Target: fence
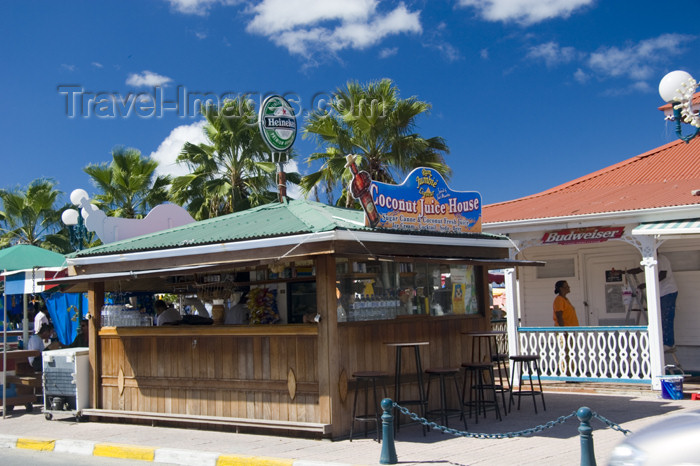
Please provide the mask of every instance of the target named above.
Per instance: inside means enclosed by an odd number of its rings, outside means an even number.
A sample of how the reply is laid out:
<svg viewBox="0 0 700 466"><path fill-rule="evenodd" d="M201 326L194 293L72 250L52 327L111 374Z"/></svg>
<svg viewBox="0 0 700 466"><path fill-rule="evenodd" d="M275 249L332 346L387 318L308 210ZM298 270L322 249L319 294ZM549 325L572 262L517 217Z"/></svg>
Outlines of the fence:
<svg viewBox="0 0 700 466"><path fill-rule="evenodd" d="M394 430L392 410L395 408L412 419L432 429L453 435L467 438L488 439L500 439L517 437L534 434L555 427L564 423L575 416L580 420L579 430L581 446L581 466L596 466L592 432L590 421L594 416L609 427L626 435L631 433L617 424L593 412L587 407L582 407L566 416L561 416L557 419L535 427L515 432L489 434L483 433L473 433L454 429L436 424L425 419L387 398L381 401L381 406L383 410L382 418L382 446L379 464L398 464L398 459L394 439Z"/></svg>
<svg viewBox="0 0 700 466"><path fill-rule="evenodd" d="M648 332L646 326L622 326L614 327L523 327L518 329L519 354L536 354L540 356L541 379L559 379L563 380L647 383L652 381Z"/></svg>

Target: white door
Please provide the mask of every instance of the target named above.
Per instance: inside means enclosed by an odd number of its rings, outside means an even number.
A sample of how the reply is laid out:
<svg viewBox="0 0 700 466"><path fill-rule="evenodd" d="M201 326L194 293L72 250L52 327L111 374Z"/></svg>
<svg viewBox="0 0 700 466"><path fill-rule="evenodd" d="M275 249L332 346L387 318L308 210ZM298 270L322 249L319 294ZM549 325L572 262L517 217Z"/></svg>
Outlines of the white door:
<svg viewBox="0 0 700 466"><path fill-rule="evenodd" d="M585 257L586 277L586 301L588 305L585 309L585 323L580 321L581 325L597 326L624 325L634 324L634 321L625 321L627 310L622 299L622 291L626 278L623 270L638 267L640 259L632 255L594 255ZM638 274L637 279L643 279L643 274ZM630 318L636 319L636 315L632 314ZM582 317L580 312L578 317Z"/></svg>

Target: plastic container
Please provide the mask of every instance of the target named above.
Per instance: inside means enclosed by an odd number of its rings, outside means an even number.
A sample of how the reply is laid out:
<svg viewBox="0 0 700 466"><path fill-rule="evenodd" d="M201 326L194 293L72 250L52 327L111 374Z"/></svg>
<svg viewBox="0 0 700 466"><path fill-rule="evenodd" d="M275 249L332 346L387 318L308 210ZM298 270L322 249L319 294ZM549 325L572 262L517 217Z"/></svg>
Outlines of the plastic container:
<svg viewBox="0 0 700 466"><path fill-rule="evenodd" d="M678 400L683 399L683 376L660 376L661 388L661 394L663 399Z"/></svg>

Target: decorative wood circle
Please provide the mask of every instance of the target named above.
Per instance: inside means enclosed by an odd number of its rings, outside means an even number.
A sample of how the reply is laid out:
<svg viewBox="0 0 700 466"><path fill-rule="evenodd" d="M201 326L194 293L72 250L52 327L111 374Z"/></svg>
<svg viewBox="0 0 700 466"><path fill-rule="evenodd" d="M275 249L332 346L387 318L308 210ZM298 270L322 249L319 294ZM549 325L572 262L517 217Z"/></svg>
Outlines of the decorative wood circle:
<svg viewBox="0 0 700 466"><path fill-rule="evenodd" d="M345 403L347 397L348 389L348 380L346 371L343 368L339 376L338 385L339 394L341 402Z"/></svg>
<svg viewBox="0 0 700 466"><path fill-rule="evenodd" d="M296 393L297 384L295 375L294 371L290 367L288 374L288 378L287 382L288 390L290 397L293 401L295 399Z"/></svg>
<svg viewBox="0 0 700 466"><path fill-rule="evenodd" d="M124 388L124 374L122 368L120 367L118 374L118 380L117 378L118 388L118 392L120 396L123 394Z"/></svg>

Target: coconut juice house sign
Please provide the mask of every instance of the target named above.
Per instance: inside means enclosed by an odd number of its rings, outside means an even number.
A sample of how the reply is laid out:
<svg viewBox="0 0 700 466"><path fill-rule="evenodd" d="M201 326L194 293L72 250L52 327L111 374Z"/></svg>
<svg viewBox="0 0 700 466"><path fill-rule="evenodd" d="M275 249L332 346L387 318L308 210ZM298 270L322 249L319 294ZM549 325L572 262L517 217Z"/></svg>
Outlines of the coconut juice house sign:
<svg viewBox="0 0 700 466"><path fill-rule="evenodd" d="M365 211L366 225L378 228L398 230L427 231L439 233L481 233L481 197L478 192L470 191L465 192L452 190L436 170L423 167L417 168L410 172L402 184L394 185L370 180L367 172L358 171L354 163L354 156L348 156L348 165L353 173L350 189L353 196L360 201Z"/></svg>

